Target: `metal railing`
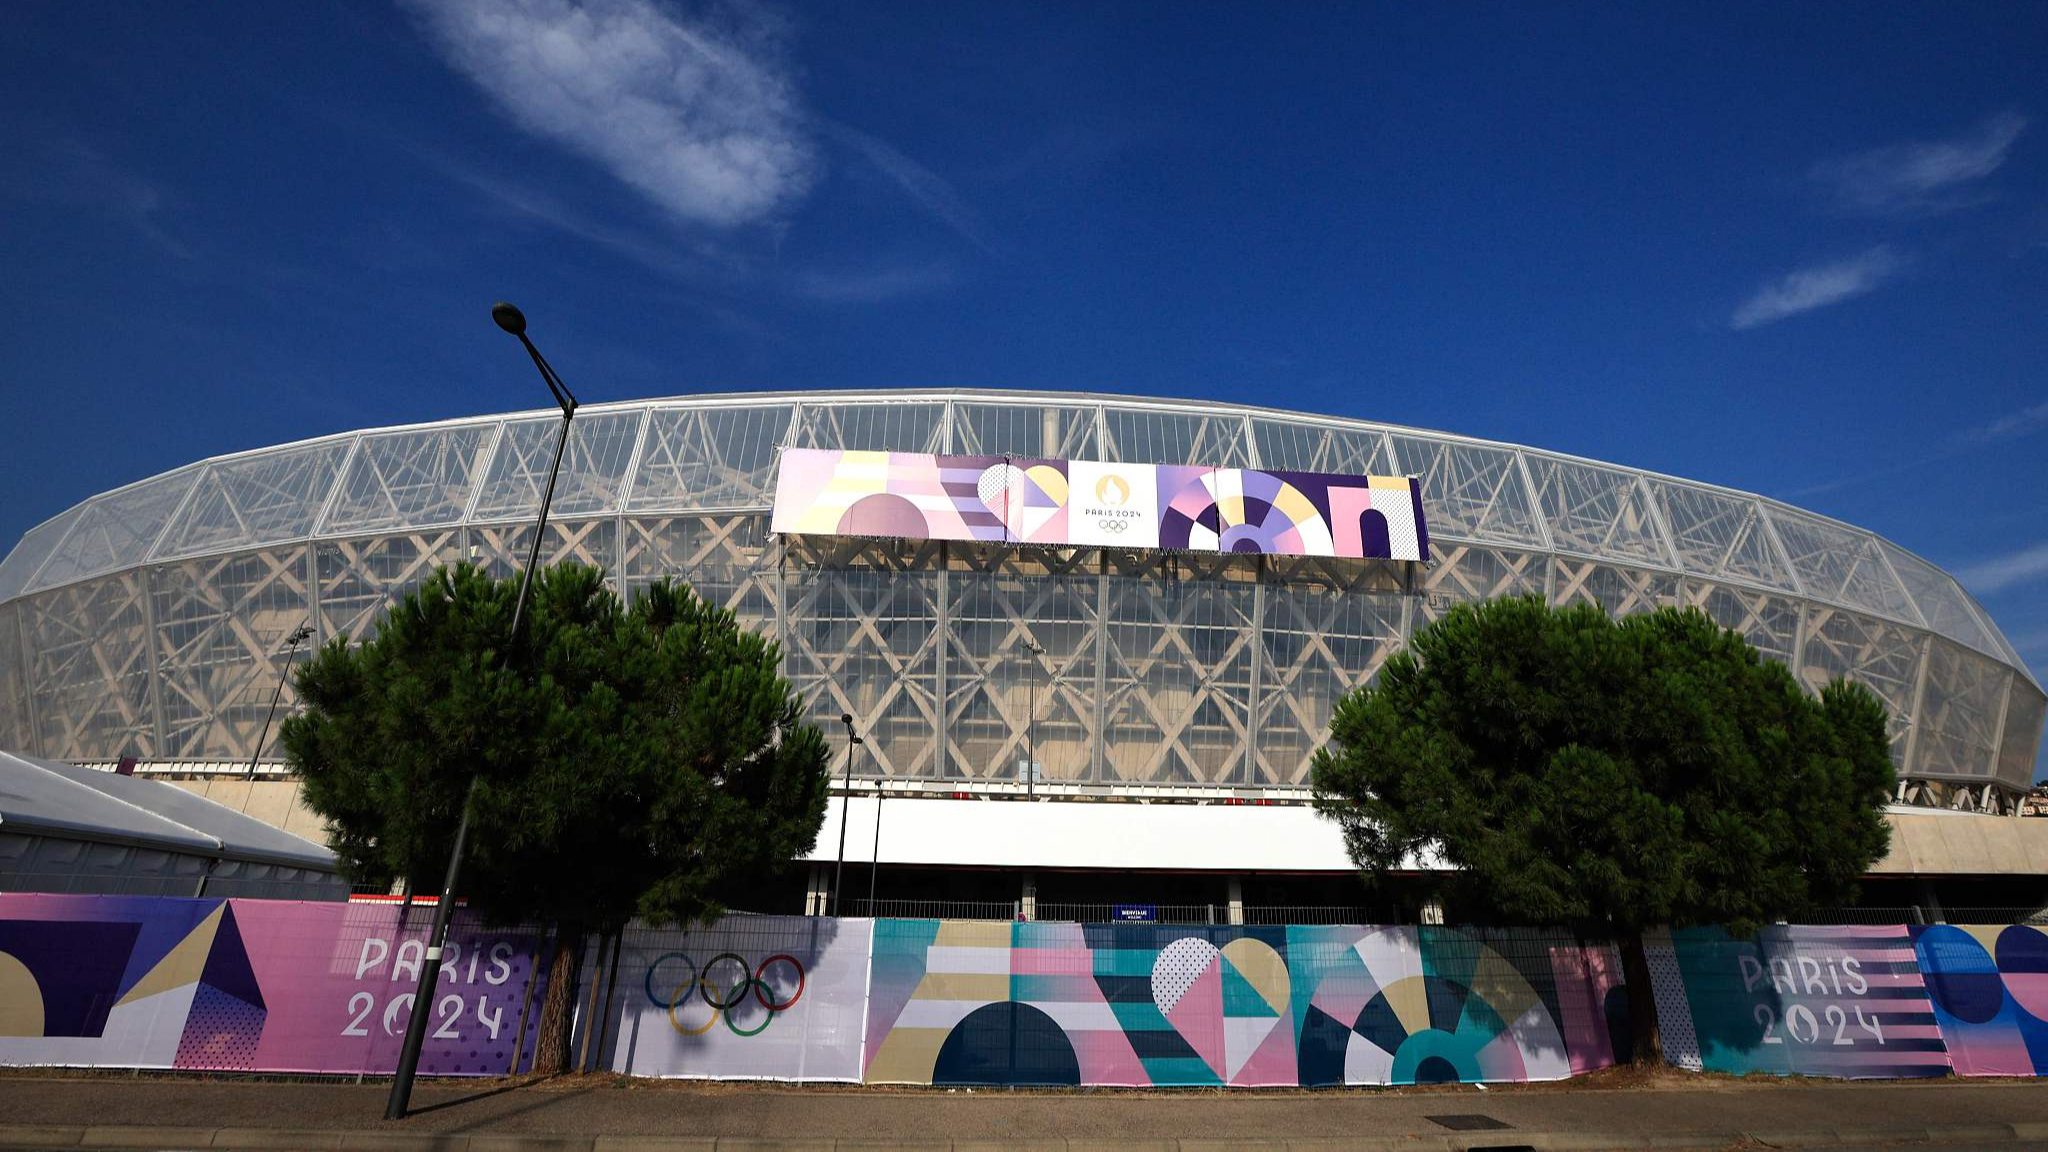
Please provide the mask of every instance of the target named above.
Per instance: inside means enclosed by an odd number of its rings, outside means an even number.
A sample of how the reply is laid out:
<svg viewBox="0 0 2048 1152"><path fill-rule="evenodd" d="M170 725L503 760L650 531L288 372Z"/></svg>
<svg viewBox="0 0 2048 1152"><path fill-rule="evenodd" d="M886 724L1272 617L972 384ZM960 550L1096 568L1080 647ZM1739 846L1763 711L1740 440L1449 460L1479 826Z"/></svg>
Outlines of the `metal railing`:
<svg viewBox="0 0 2048 1152"><path fill-rule="evenodd" d="M1203 904L1083 903L1037 901L1028 913L1024 901L976 901L862 898L846 900L842 914L857 917L1002 921L1031 920L1041 922L1107 923L1122 920L1188 925L1227 925L1233 922L1229 904L1220 902ZM1332 924L1387 924L1403 922L1390 911L1348 906L1304 905L1243 905L1242 925ZM1119 910L1137 910L1137 915L1119 915Z"/></svg>
<svg viewBox="0 0 2048 1152"><path fill-rule="evenodd" d="M2048 927L2048 908L2036 907L1959 907L1942 909L1940 918L1944 923L1985 925L2022 924Z"/></svg>

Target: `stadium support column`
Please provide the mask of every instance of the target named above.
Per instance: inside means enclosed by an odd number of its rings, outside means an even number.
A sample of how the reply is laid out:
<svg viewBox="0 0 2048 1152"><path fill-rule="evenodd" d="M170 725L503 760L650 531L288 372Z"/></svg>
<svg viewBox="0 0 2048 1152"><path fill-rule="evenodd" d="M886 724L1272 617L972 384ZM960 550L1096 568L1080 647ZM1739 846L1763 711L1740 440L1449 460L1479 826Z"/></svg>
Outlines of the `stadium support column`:
<svg viewBox="0 0 2048 1152"><path fill-rule="evenodd" d="M1243 925L1245 921L1242 878L1234 875L1228 878L1227 885L1227 922L1232 925Z"/></svg>
<svg viewBox="0 0 2048 1152"><path fill-rule="evenodd" d="M826 914L830 888L828 874L822 863L812 863L808 870L805 912L806 916L822 916Z"/></svg>

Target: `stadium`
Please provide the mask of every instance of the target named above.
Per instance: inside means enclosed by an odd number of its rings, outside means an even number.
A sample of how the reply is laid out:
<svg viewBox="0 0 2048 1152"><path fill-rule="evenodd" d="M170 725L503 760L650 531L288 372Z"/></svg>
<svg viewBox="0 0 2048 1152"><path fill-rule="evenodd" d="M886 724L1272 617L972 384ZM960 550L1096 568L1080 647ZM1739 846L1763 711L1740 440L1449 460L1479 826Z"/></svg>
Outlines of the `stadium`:
<svg viewBox="0 0 2048 1152"><path fill-rule="evenodd" d="M1161 905L1308 906L1341 901L1342 847L1305 805L1308 766L1337 698L1368 680L1405 638L1456 603L1527 592L1625 615L1669 604L1696 605L1816 689L1839 675L1866 683L1892 708L1900 808L2010 815L2029 787L2048 700L1994 622L1947 573L1865 530L1747 493L1531 448L1352 420L1234 405L1073 393L958 390L712 394L585 407L575 418L542 555L604 566L625 596L661 577L680 577L782 645L788 676L850 766L852 782L814 851L804 907L822 911L839 842L863 891L877 861L885 914L935 902L1082 906L1135 897ZM209 459L96 496L31 529L0 564L0 749L87 765L121 761L217 795L282 773L268 714L302 624L316 642L369 631L388 605L442 564L468 559L507 574L524 559L560 422L550 411L354 432ZM1427 561L773 531L778 463L788 449L964 455L1414 478L1426 527ZM864 739L847 749L842 712Z"/></svg>

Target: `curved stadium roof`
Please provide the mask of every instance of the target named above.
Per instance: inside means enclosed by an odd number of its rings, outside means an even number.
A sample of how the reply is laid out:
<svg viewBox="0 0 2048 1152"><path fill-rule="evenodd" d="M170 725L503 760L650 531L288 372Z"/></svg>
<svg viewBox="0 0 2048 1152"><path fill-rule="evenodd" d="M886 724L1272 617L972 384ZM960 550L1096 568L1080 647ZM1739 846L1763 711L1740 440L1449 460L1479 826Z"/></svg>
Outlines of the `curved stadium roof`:
<svg viewBox="0 0 2048 1152"><path fill-rule="evenodd" d="M552 515L565 520L680 512L764 510L771 501L775 452L782 446L1023 455L1420 476L1432 540L1597 560L1668 584L1689 577L1811 601L1946 637L2039 691L2039 685L1983 609L1946 572L1868 531L1752 494L1537 449L1388 425L1235 405L1088 394L946 390L718 394L587 406L578 413ZM528 520L537 508L559 416L549 410L353 432L208 459L88 499L30 530L0 564L0 604L122 570L289 543Z"/></svg>

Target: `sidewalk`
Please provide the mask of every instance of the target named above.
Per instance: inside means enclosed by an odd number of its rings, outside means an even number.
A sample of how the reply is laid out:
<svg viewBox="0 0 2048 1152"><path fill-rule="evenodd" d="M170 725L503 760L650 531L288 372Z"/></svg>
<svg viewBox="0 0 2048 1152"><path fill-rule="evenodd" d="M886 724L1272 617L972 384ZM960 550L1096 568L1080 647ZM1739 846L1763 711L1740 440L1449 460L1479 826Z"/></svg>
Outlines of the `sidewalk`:
<svg viewBox="0 0 2048 1152"><path fill-rule="evenodd" d="M1069 1092L901 1090L633 1080L606 1076L543 1081L420 1084L412 1118L394 1124L381 1120L387 1085L29 1073L0 1077L0 1147L439 1149L455 1152L638 1152L783 1148L980 1147L1213 1149L1243 1147L1434 1149L1883 1145L2048 1146L2048 1082L1831 1082L1730 1080L1655 1074L1647 1080L1521 1086L1303 1092Z"/></svg>

